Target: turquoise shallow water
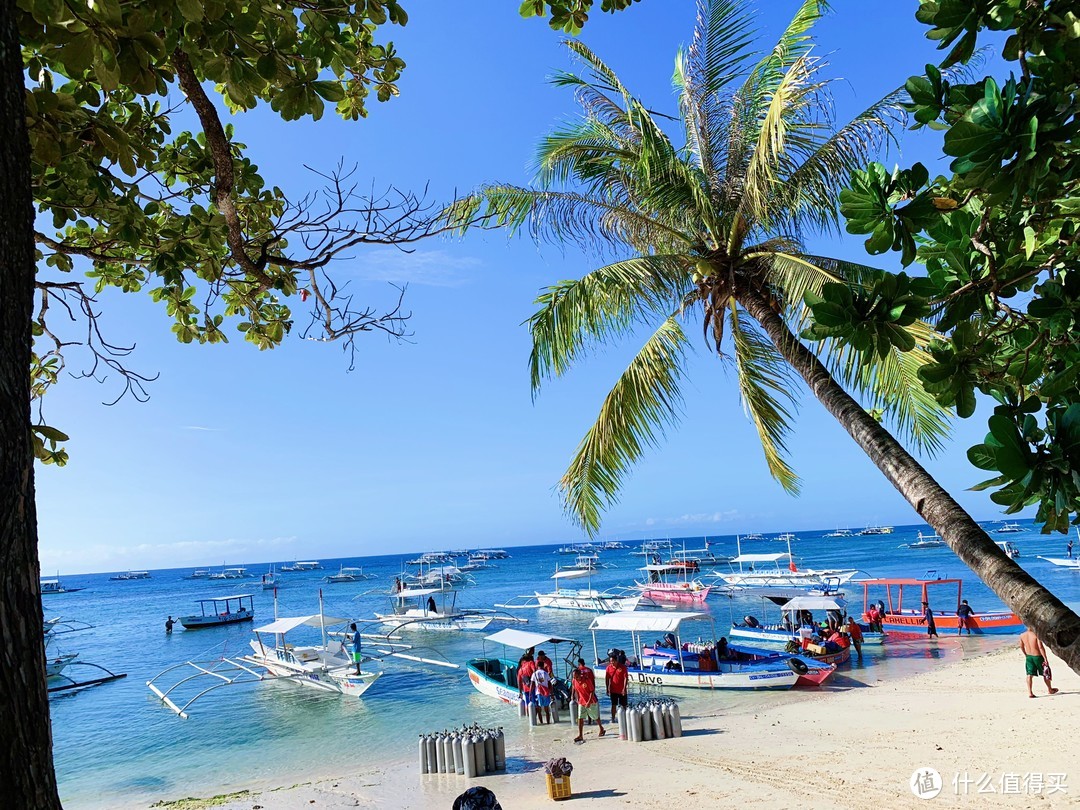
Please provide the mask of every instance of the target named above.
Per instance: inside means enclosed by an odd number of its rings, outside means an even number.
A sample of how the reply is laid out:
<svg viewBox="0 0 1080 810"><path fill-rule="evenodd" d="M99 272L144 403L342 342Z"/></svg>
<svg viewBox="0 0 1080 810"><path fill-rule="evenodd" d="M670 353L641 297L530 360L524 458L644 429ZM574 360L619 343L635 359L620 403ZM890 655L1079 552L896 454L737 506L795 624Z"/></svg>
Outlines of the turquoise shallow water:
<svg viewBox="0 0 1080 810"><path fill-rule="evenodd" d="M258 625L273 619L273 597L253 580L219 582L182 580L191 569L154 570L152 579L113 583L107 574L61 576L64 584L84 591L44 597L45 614L91 623L94 629L61 638L60 649L129 676L124 680L54 697L51 704L57 773L66 808L96 808L193 795L209 795L265 783L286 784L386 761L411 760L417 733L471 722L505 726L521 734L515 711L475 692L463 671L429 667L391 658L385 662L383 676L361 700L340 697L282 682L219 688L192 706L189 720L178 719L151 694L144 683L171 664L245 653L251 624L164 634L164 618L197 611L194 599L239 592L253 594ZM825 539L822 532L801 533L793 551L803 567L854 567L874 576L962 577L964 595L979 612L1002 605L947 548L917 551L897 547L927 527L900 527L892 535ZM324 591L327 614L365 619L387 607L385 590L411 554L323 561L326 571L280 575L279 613L284 616L317 613L319 588ZM839 671L831 689L887 680L926 669L945 659L1012 643L1011 638L963 638L930 645L921 640L891 644L881 651L866 650L863 665ZM474 575L478 583L459 597L460 606L489 607L519 594L548 589L555 564L568 558L553 553L555 546L507 547L512 557ZM1023 533L996 536L1018 544L1021 564L1074 609L1080 605L1080 573L1053 568L1036 555L1062 556L1065 542L1060 536L1044 537L1029 529ZM711 693L674 690L688 714L729 713L801 697L797 692ZM406 640L459 663L482 652L482 633L413 634ZM529 619L528 629L580 638L591 651L587 613L530 610L518 614ZM762 616L761 601L710 596L707 606L721 632L748 612ZM607 551L601 558L618 566L594 576L595 587L632 583L642 559L624 551ZM361 565L378 580L344 584L325 584L321 577L342 565ZM715 553L735 555L735 538L709 536ZM784 550L779 542L756 542L742 550L765 553ZM260 575L270 564L230 561ZM847 587L848 601L861 605L861 586ZM704 538L686 538L686 548L701 548ZM598 639L601 650L628 639Z"/></svg>

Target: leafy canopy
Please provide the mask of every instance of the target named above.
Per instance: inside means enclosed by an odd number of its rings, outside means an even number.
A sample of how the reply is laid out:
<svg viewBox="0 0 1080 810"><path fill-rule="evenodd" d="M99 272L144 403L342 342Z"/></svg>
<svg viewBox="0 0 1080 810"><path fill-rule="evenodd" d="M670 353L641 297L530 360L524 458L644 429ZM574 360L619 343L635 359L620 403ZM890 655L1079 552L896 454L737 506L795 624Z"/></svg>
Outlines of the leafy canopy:
<svg viewBox="0 0 1080 810"><path fill-rule="evenodd" d="M1015 63L1018 71L1001 82L988 75L976 81L955 81L933 64L906 83L914 125L942 129L951 175L932 178L921 164L889 173L877 163L855 172L840 199L849 232L868 235L865 248L872 254L899 250L904 266L917 262L925 267L927 277L912 287L915 308L929 307L937 332L919 374L924 390L965 418L976 412L976 390L997 400L985 440L967 452L973 466L997 474L974 488L995 489L990 498L1012 514L1035 503L1045 531L1068 531L1069 522L1080 523L1080 246L1077 223L1080 207L1080 12L1068 0L923 0L916 17L931 28L927 35L949 50L941 68L971 59L980 31L1006 32L1002 58ZM869 314L854 301L813 300L816 334L834 334L854 347L856 328L886 328L890 314L883 308Z"/></svg>
<svg viewBox="0 0 1080 810"><path fill-rule="evenodd" d="M803 296L820 295L826 282L844 281L858 288L876 285L881 275L869 267L805 253L801 238L808 233L838 231L837 194L844 180L882 146L898 113L899 93L892 93L843 126L832 126L824 61L813 54L810 32L825 10L818 0L806 0L772 49L758 52L751 11L746 3L716 0L701 3L692 42L676 59L674 80L679 100L678 116L661 115L632 94L609 66L579 41L566 43L582 73L558 73L553 82L574 92L582 116L544 138L538 154L538 188L491 185L456 206L453 213L462 224L481 214L513 230L529 227L535 237L557 243L571 241L611 261L581 278L560 282L542 292L528 324L534 341L530 362L534 392L549 377L562 375L592 348L648 331L645 343L610 391L560 482L568 512L591 533L598 530L601 510L613 503L630 468L678 419L690 339L683 324L696 321L711 352L733 358L742 402L758 433L771 474L789 491L798 492L799 482L786 457L786 442L795 408L795 383L779 351L746 311L746 301L761 302L796 325L803 323ZM882 343L869 364L834 340L824 353L842 379L883 410L925 448L934 450L946 427L937 404L914 381L928 331L919 308L905 304L887 333L903 333L902 349Z"/></svg>

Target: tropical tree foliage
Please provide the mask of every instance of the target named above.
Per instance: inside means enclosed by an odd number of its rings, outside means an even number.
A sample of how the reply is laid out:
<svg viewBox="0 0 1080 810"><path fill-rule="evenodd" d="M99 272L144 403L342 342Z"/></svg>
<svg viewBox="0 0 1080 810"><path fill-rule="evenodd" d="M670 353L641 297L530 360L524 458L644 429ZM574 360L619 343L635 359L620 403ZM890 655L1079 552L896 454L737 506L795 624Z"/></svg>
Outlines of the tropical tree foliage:
<svg viewBox="0 0 1080 810"><path fill-rule="evenodd" d="M520 7L520 14L524 17L546 17L550 11L549 25L554 29L573 35L579 34L588 20L590 11L595 0L523 0ZM601 10L605 12L617 12L629 7L639 0L601 0Z"/></svg>
<svg viewBox="0 0 1080 810"><path fill-rule="evenodd" d="M573 89L584 113L580 120L547 136L539 152L539 188L489 185L454 209L462 223L482 212L511 229L530 227L535 237L560 242L570 240L611 255L613 261L578 280L562 282L543 292L531 320L533 386L565 372L587 350L651 326L653 332L607 396L560 483L567 509L590 533L598 529L601 510L613 503L630 466L675 422L689 341L682 324L696 319L711 349L734 357L743 405L757 428L770 471L791 492L799 483L784 454L791 409L789 374L794 371L904 497L972 570L1078 672L1080 668L1080 618L999 550L982 529L843 385L852 388L873 411L879 408L916 444L933 451L945 428L941 407L948 402L923 386L919 375L946 361L929 322L925 281L881 273L861 265L808 254L801 247L805 234L838 229L840 187L882 143L899 102L918 107L899 93L891 94L842 127L832 128L819 103L829 90L808 34L823 12L820 2L806 0L771 52L755 55L753 27L742 3L714 0L702 4L692 44L676 61L675 80L680 95L680 139L672 140L661 117L630 93L610 68L579 42L567 44L587 73L557 75L556 82ZM914 170L890 179L895 204L922 179ZM875 246L906 247L895 230L874 236ZM795 335L803 327L831 369ZM961 202L929 199L930 208L959 207ZM996 458L1005 458L1012 447L1002 451L988 440ZM819 316L809 324L805 304ZM970 368L967 354L957 367Z"/></svg>
<svg viewBox="0 0 1080 810"><path fill-rule="evenodd" d="M676 420L690 339L683 326L697 320L711 350L734 363L742 402L761 439L770 473L789 491L798 492L799 482L785 455L796 387L786 362L745 309L744 299L756 299L797 326L803 314L802 297L818 295L827 282L841 279L872 286L881 274L869 267L806 253L801 241L806 234L838 230L837 195L843 181L884 143L899 111L900 93L891 93L841 128L830 125L824 60L813 55L809 33L824 11L818 0L806 0L771 51L758 53L749 9L736 1L702 4L693 42L676 60L675 81L679 92L680 138L669 136L666 120L633 95L603 61L579 41L566 44L585 73L558 73L555 83L573 90L584 114L544 139L538 158L540 189L493 185L456 208L465 221L481 212L514 229L528 224L539 239L575 240L588 251L598 248L615 260L577 280L562 282L544 291L529 325L532 335L531 376L534 390L547 378L564 374L585 351L599 343L635 335L648 324L654 331L611 391L561 482L568 510L589 532L598 529L602 509L612 503L633 462ZM898 346L878 341L874 363L863 363L837 339L828 355L835 371L923 449L936 450L946 427L941 411L916 382L917 363L907 362L906 351L929 360L920 350L930 332L915 314L894 324Z"/></svg>
<svg viewBox="0 0 1080 810"><path fill-rule="evenodd" d="M1080 210L1080 148L1075 141L1080 123L1080 13L1071 2L941 0L921 3L917 18L932 28L927 35L949 50L941 68L971 59L981 30L1006 33L1001 57L1017 65L1018 74L1002 80L951 81L933 64L907 82L914 125L944 129L944 149L952 174L932 178L922 165L890 172L875 164L855 173L842 198L848 231L869 235L866 246L870 254L898 250L905 266L918 262L926 267L913 305L931 310L936 329L931 358L918 372L926 391L965 418L976 412L976 391L996 399L986 440L967 452L972 465L995 474L975 488L995 489L990 498L1012 514L1036 503L1044 531L1066 531L1080 520L1080 248L1077 221ZM859 294L840 310L812 300L815 319L837 330L881 328L880 314L858 310Z"/></svg>

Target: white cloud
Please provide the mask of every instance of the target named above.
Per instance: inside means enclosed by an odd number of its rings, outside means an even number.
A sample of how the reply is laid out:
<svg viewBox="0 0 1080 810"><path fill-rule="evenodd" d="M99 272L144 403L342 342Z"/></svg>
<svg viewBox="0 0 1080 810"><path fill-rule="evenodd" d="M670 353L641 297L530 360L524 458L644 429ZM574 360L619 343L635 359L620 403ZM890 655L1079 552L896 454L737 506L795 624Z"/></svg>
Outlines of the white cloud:
<svg viewBox="0 0 1080 810"><path fill-rule="evenodd" d="M467 271L481 265L480 260L465 256L453 256L442 250L415 251L410 254L395 250L369 253L359 263L359 275L366 280L445 287L454 287L464 285L470 281Z"/></svg>
<svg viewBox="0 0 1080 810"><path fill-rule="evenodd" d="M182 426L182 429L187 430L197 431L214 432L218 432L222 429L203 426L193 425L188 425L186 426Z"/></svg>

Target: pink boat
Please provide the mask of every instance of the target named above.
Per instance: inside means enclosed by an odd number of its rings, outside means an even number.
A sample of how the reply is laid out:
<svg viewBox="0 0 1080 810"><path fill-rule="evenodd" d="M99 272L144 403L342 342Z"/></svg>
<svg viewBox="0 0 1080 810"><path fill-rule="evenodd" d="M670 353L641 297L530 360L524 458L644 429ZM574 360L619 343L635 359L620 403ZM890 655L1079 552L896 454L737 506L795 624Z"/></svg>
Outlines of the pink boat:
<svg viewBox="0 0 1080 810"><path fill-rule="evenodd" d="M673 602L687 604L703 604L712 587L696 579L688 578L688 571L684 566L656 563L645 566L641 569L647 573L647 582L636 582L635 587L641 592L643 597L656 601Z"/></svg>

